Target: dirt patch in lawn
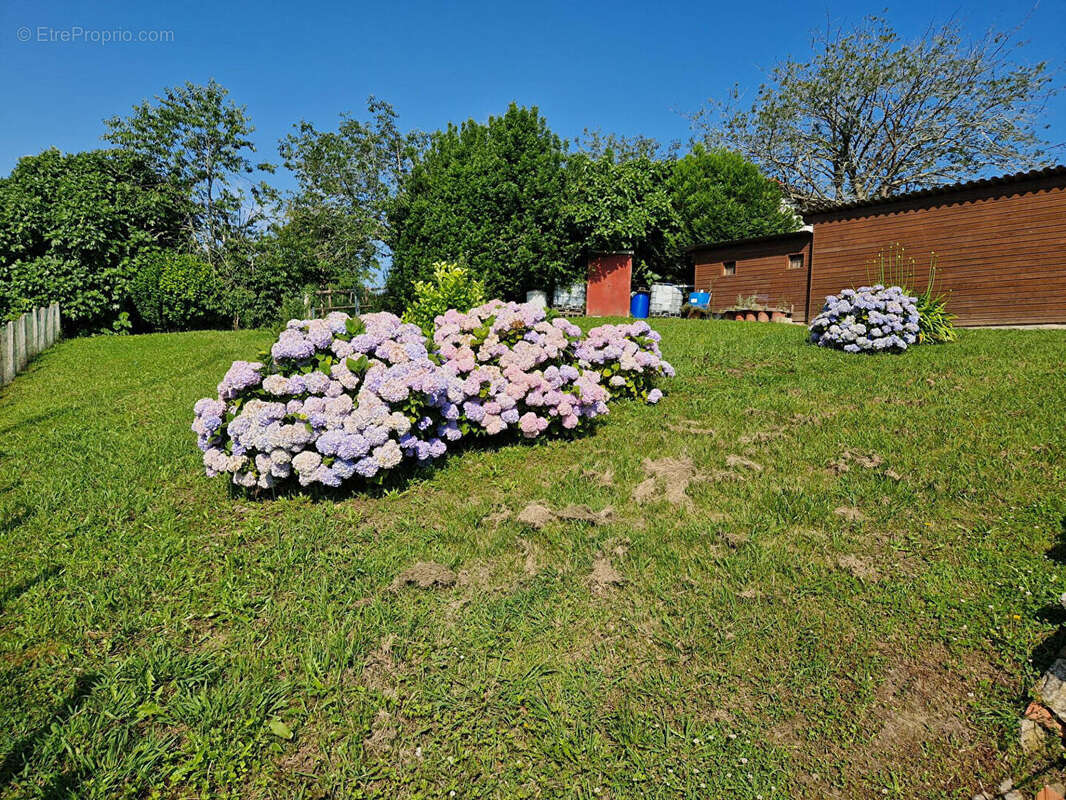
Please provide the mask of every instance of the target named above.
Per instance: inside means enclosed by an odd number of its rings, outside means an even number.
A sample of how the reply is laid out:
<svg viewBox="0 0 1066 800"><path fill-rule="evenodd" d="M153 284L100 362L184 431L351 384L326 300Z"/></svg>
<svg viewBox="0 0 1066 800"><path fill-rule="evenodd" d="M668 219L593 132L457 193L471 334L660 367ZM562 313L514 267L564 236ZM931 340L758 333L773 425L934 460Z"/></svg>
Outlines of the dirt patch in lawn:
<svg viewBox="0 0 1066 800"><path fill-rule="evenodd" d="M837 559L837 565L843 570L849 573L854 577L867 582L875 582L881 579L881 574L874 562L873 558L852 554L842 556Z"/></svg>
<svg viewBox="0 0 1066 800"><path fill-rule="evenodd" d="M367 753L371 755L380 756L391 750L394 743L401 733L399 719L382 708L376 715L371 727L371 732L364 740L364 747Z"/></svg>
<svg viewBox="0 0 1066 800"><path fill-rule="evenodd" d="M850 471L853 466L869 471L880 471L884 476L897 481L903 477L893 470L884 468L885 461L883 457L876 453L861 454L845 450L838 458L829 462L827 466L828 471L835 475L841 475Z"/></svg>
<svg viewBox="0 0 1066 800"><path fill-rule="evenodd" d="M866 518L859 508L851 506L841 506L834 509L834 514L841 517L846 520L852 522L858 522Z"/></svg>
<svg viewBox="0 0 1066 800"><path fill-rule="evenodd" d="M593 594L602 594L610 588L621 584L625 581L604 554L599 554L593 562L592 569L588 579Z"/></svg>
<svg viewBox="0 0 1066 800"><path fill-rule="evenodd" d="M311 741L311 737L305 734L301 734L297 748L281 756L275 762L282 773L287 776L299 776L306 777L315 775L325 760L323 755L318 748L315 742Z"/></svg>
<svg viewBox="0 0 1066 800"><path fill-rule="evenodd" d="M764 469L762 465L743 456L733 454L726 457L726 467L733 469L742 469L754 472L760 472Z"/></svg>
<svg viewBox="0 0 1066 800"><path fill-rule="evenodd" d="M536 545L526 539L523 538L518 541L523 554L523 571L525 575L531 577L536 575L539 570L539 560L540 552Z"/></svg>
<svg viewBox="0 0 1066 800"><path fill-rule="evenodd" d="M715 429L704 427L704 422L697 420L682 420L677 423L666 423L666 427L673 432L697 435L715 435Z"/></svg>
<svg viewBox="0 0 1066 800"><path fill-rule="evenodd" d="M979 727L971 723L971 693L980 681L990 681L1008 688L1009 680L983 659L973 656L955 658L941 645L934 645L915 655L901 653L896 647L884 646L888 661L870 707L849 709L847 726L858 723L858 732L851 741L846 733L840 739L813 741L807 736L798 736L793 722L804 719L801 715L785 723L771 739L794 751L794 758L804 774L797 774L797 780L811 788L810 796L847 797L877 795L892 775L910 775L922 783L902 787L906 797L959 797L961 787L969 798L980 788L972 786L973 774L994 772L997 755L994 730L991 726ZM840 770L833 782L844 791L822 784L836 768ZM919 767L932 762L942 766L935 775Z"/></svg>
<svg viewBox="0 0 1066 800"><path fill-rule="evenodd" d="M378 647L366 656L364 662L360 682L368 688L378 691L384 696L393 698L397 696L397 688L404 669L395 659L392 653L394 638L391 634L384 637Z"/></svg>
<svg viewBox="0 0 1066 800"><path fill-rule="evenodd" d="M774 429L767 431L758 431L738 437L738 443L744 445L755 445L764 444L780 438L786 435L784 430L778 429Z"/></svg>
<svg viewBox="0 0 1066 800"><path fill-rule="evenodd" d="M435 562L418 562L398 575L391 584L391 590L397 591L407 586L414 586L421 589L440 588L447 588L453 586L457 580L455 572L443 565Z"/></svg>
<svg viewBox="0 0 1066 800"><path fill-rule="evenodd" d="M646 477L633 491L632 496L637 503L663 499L675 505L684 505L690 502L686 492L688 485L698 479L695 468L690 458L682 457L656 460L644 459L643 466ZM661 483L662 489L658 488Z"/></svg>
<svg viewBox="0 0 1066 800"><path fill-rule="evenodd" d="M613 509L609 506L599 511L594 511L587 506L581 505L571 505L559 510L554 510L542 503L529 503L517 516L516 521L539 530L556 521L573 521L591 524L604 524L613 521L614 517Z"/></svg>
<svg viewBox="0 0 1066 800"><path fill-rule="evenodd" d="M590 469L583 469L581 475L586 479L601 487L611 487L615 485L614 474L613 470L609 469L598 471Z"/></svg>
<svg viewBox="0 0 1066 800"><path fill-rule="evenodd" d="M490 525L493 527L497 527L503 522L509 519L511 515L507 509L502 507L482 517L481 524L486 525Z"/></svg>

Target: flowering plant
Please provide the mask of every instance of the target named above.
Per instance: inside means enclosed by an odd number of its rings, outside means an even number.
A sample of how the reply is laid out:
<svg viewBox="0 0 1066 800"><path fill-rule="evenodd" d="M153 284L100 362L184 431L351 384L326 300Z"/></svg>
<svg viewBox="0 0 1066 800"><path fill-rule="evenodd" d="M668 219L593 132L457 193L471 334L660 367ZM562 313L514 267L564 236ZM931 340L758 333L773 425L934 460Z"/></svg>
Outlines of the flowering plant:
<svg viewBox="0 0 1066 800"><path fill-rule="evenodd" d="M431 351L419 328L385 312L355 318L336 312L321 320L291 320L270 349L255 362L235 361L218 386L218 396L197 401L193 425L208 475L228 474L241 487L267 489L287 481L336 487L352 477L377 481L405 462L421 463L443 456L449 445L466 435L491 436L512 430L527 438L579 429L606 412L610 397L637 396L655 404L663 395L651 382L659 375L673 375L672 367L660 357L657 334L644 323L595 328L586 339L576 325L562 318L549 319L542 308L493 300L464 314L453 309L437 317Z"/></svg>
<svg viewBox="0 0 1066 800"><path fill-rule="evenodd" d="M419 328L387 313L367 314L359 320L335 312L323 320L290 321L262 362L235 361L218 387L217 399L205 398L196 403L193 426L208 475L231 473L233 482L244 487L270 488L291 477L304 486L316 483L334 487L355 475L371 480L398 466L404 458L425 461L445 454L445 441L460 439L455 402L462 398L462 386L431 361Z"/></svg>
<svg viewBox="0 0 1066 800"><path fill-rule="evenodd" d="M658 377L674 377L674 368L662 356L659 345L662 336L641 319L629 324L603 325L591 329L586 338L576 349L579 365L585 368L597 367L606 383L612 399L637 398L655 404L663 397L662 391L653 385Z"/></svg>
<svg viewBox="0 0 1066 800"><path fill-rule="evenodd" d="M579 369L573 352L581 337L581 329L562 317L549 320L544 309L531 304L505 303L495 299L464 314L452 309L435 319L434 344L449 375L461 376L468 398L462 406L464 432L493 435L515 427L528 439L550 431L573 430L607 411L608 392L600 384L601 374L589 368Z"/></svg>
<svg viewBox="0 0 1066 800"><path fill-rule="evenodd" d="M909 296L898 286L885 287L881 285L856 289L845 289L837 295L828 296L822 310L810 324L810 341L821 346L844 350L851 353L902 352L918 341L919 317L916 298Z"/></svg>

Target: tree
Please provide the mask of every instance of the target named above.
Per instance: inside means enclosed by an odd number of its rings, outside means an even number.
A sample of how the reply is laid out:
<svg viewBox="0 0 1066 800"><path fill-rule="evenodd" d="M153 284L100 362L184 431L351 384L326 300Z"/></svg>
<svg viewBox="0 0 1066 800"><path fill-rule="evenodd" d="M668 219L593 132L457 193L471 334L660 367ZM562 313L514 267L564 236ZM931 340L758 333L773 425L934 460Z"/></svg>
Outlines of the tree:
<svg viewBox="0 0 1066 800"><path fill-rule="evenodd" d="M228 91L212 79L205 87L189 83L177 88L167 88L154 104L148 101L136 106L129 118L113 117L106 120L106 140L141 155L194 202L184 223L189 236L210 264L217 267L227 262L232 239L246 239L253 235L263 216L261 209L272 197L272 190L263 182L249 183L247 194L238 185L236 180L257 170L274 171L270 163L253 164L250 154L255 152L255 145L249 137L254 129L244 107L227 100Z"/></svg>
<svg viewBox="0 0 1066 800"><path fill-rule="evenodd" d="M731 102L696 113L693 124L709 143L727 145L755 161L770 176L779 180L792 198L805 207L817 208L843 201L872 199L967 178L983 172L1027 169L1044 163L1046 154L1034 126L1046 100L1054 93L1046 63L1026 65L1015 62L1016 45L1009 34L993 32L974 42L965 42L956 24L932 28L916 41L906 43L886 21L872 16L853 31L831 30L814 41L817 51L810 61L787 60L774 67L748 110L739 110Z"/></svg>
<svg viewBox="0 0 1066 800"><path fill-rule="evenodd" d="M675 215L667 185L671 169L669 162L652 160L647 154L620 158L608 147L598 158L579 152L568 159L567 168L568 186L565 213L573 229L572 236L584 251L635 250L635 262L640 269L661 268L664 256L664 236L675 227Z"/></svg>
<svg viewBox="0 0 1066 800"><path fill-rule="evenodd" d="M287 225L307 244L309 258L318 263L318 272L356 283L362 283L370 272L380 267L389 236L388 207L401 182L410 171L425 143L426 136L419 132L402 133L396 123L396 114L392 106L371 96L368 100L369 122L363 122L345 113L336 131L318 131L310 122L302 121L279 144L279 152L286 167L293 171L300 187L286 202Z"/></svg>
<svg viewBox="0 0 1066 800"><path fill-rule="evenodd" d="M550 287L572 269L573 258L562 209L565 188L564 153L560 138L551 132L536 108L522 108L512 103L505 114L482 124L472 120L434 133L422 158L412 169L389 210L390 242L393 258L386 285L391 304L403 307L412 297L414 281L428 278L435 261L457 261L468 267L492 295L514 299L523 298L527 289Z"/></svg>
<svg viewBox="0 0 1066 800"><path fill-rule="evenodd" d="M763 175L756 165L737 153L722 149L708 150L697 144L690 153L670 165L666 186L674 212L675 224L664 232L667 271L687 270L686 249L696 244L721 242L752 237L795 231L803 223L785 202L784 194L779 184Z"/></svg>
<svg viewBox="0 0 1066 800"><path fill-rule="evenodd" d="M610 151L618 161L625 161L641 157L658 160L675 158L681 144L675 141L666 146L654 138L640 134L629 136L612 133L605 133L599 129L585 128L582 135L571 140L576 152L584 153L595 159L601 158Z"/></svg>
<svg viewBox="0 0 1066 800"><path fill-rule="evenodd" d="M187 199L140 156L123 150L101 150L65 155L51 148L37 155L21 158L10 176L0 181L0 315L52 302L60 302L64 319L77 329L112 324L129 306L129 284L137 257L145 252L176 247L184 243L182 223L189 212Z"/></svg>

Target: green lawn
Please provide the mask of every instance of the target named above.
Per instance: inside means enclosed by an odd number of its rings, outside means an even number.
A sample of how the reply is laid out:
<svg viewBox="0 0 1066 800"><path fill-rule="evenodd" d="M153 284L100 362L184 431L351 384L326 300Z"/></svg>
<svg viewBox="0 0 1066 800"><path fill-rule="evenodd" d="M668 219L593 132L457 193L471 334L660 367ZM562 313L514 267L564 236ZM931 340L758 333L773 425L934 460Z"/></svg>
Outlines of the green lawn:
<svg viewBox="0 0 1066 800"><path fill-rule="evenodd" d="M1051 606L1066 587L1066 567L1047 555L1061 541L1066 510L1066 331L966 331L950 346L919 348L899 357L853 357L806 346L798 326L656 320L677 375L660 407L619 403L593 434L576 440L469 450L381 497L245 499L203 476L190 425L192 402L211 392L232 359L251 356L271 339L264 331L86 338L61 343L0 394L0 797L559 797L966 797L1003 779L1060 774L1054 761L1024 762L1017 741L1017 718L1058 627ZM557 521L537 530L514 519L534 500L558 511L573 503L614 510L607 522ZM391 588L396 576L419 561L438 562L458 573L454 586ZM646 484L645 458L668 479Z"/></svg>

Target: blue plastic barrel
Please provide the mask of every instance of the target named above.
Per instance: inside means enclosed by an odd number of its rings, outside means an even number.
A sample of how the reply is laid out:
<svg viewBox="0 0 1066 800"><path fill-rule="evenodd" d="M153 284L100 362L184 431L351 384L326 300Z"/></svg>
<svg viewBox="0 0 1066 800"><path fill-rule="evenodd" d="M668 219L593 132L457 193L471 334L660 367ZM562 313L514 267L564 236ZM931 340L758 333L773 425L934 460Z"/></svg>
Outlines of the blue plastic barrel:
<svg viewBox="0 0 1066 800"><path fill-rule="evenodd" d="M701 308L704 308L708 306L710 301L710 292L701 292L697 291L690 293L689 300L690 305Z"/></svg>
<svg viewBox="0 0 1066 800"><path fill-rule="evenodd" d="M650 295L646 292L637 292L632 296L630 309L632 318L643 319L648 318L650 306Z"/></svg>

